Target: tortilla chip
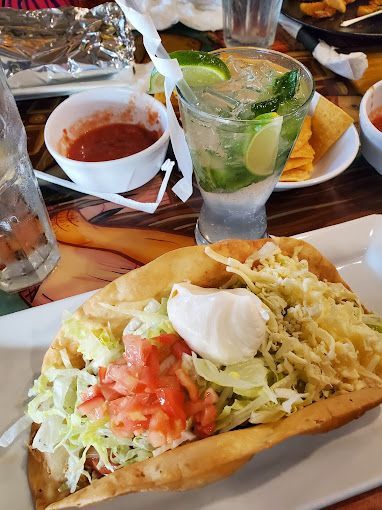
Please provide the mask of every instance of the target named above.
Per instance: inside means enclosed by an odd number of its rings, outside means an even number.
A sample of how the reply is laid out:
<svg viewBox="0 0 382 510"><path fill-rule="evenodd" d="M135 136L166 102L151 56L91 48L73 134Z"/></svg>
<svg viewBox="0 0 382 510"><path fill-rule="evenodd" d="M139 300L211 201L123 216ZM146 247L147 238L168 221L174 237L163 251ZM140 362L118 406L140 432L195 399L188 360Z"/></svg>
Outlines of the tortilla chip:
<svg viewBox="0 0 382 510"><path fill-rule="evenodd" d="M335 142L340 138L353 122L353 119L345 112L335 104L323 97L321 97L315 109L312 119L312 135L310 142L315 152L314 163L318 162L326 153Z"/></svg>
<svg viewBox="0 0 382 510"><path fill-rule="evenodd" d="M313 161L315 153L314 148L310 145L309 141L299 148L297 150L296 147L293 149L289 159L298 158L309 158Z"/></svg>
<svg viewBox="0 0 382 510"><path fill-rule="evenodd" d="M299 157L297 158L290 158L285 165L284 170L283 168L283 173L312 163L312 158L307 158Z"/></svg>
<svg viewBox="0 0 382 510"><path fill-rule="evenodd" d="M310 139L312 135L312 128L311 130L312 119L310 116L306 116L302 124L300 132L298 136L293 150L298 150L306 144Z"/></svg>
<svg viewBox="0 0 382 510"><path fill-rule="evenodd" d="M281 175L279 180L283 182L296 182L303 181L309 179L313 172L313 163L308 163L297 168L291 169L283 172Z"/></svg>
<svg viewBox="0 0 382 510"><path fill-rule="evenodd" d="M179 112L179 104L177 94L175 89L171 95L171 103L178 118L179 118L180 113ZM158 92L154 94L154 98L156 99L165 105L166 105L166 97L164 92Z"/></svg>
<svg viewBox="0 0 382 510"><path fill-rule="evenodd" d="M67 497L67 493L57 493L59 481L54 473L63 473L65 463L58 458L47 460L44 454L34 451L29 453L29 468L28 473L31 490L38 510L47 508L51 510L85 506L127 493L157 490L184 490L202 486L230 475L257 453L271 447L292 436L325 432L351 421L382 402L382 388L366 388L361 390L318 401L277 422L254 426L213 436L184 445L153 458L124 467L97 480ZM159 299L168 295L174 283L187 280L204 287L218 287L227 282L230 276L225 267L205 255L203 246L183 248L167 253L152 262L117 279L94 295L75 312L75 317L102 320L116 331L124 329L119 317L105 312L104 303L115 305L121 303L135 309L140 308L151 298ZM304 241L291 238L272 238L273 242L279 245L283 253L291 257L297 251L299 259L306 259L310 269L319 279L342 283L348 288L334 266L314 248ZM77 351L77 344L66 339L62 328L44 357L42 373L52 366L63 367L59 350L65 347L74 366L81 366L81 357ZM231 240L212 245L215 251L225 256L230 256L244 262L249 255L270 240L263 239L255 241Z"/></svg>

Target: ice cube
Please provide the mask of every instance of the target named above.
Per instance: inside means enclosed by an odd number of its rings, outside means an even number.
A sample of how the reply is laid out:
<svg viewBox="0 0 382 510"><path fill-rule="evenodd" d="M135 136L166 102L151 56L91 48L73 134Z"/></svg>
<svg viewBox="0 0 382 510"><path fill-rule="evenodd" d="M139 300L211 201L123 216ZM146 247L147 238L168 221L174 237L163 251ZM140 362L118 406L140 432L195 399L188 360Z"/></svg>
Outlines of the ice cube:
<svg viewBox="0 0 382 510"><path fill-rule="evenodd" d="M271 98L273 94L272 87L275 79L280 73L270 61L261 59L240 58L229 56L226 62L231 72L232 77L229 81L217 83L214 87L232 97L238 101L250 103L261 101Z"/></svg>
<svg viewBox="0 0 382 510"><path fill-rule="evenodd" d="M243 79L240 77L231 77L231 79L224 81L220 81L213 84L210 88L215 90L222 94L232 97L242 88L243 84Z"/></svg>
<svg viewBox="0 0 382 510"><path fill-rule="evenodd" d="M230 56L226 61L231 73L231 79L218 82L202 90L198 91L200 104L201 109L209 113L223 117L233 119L246 119L253 118L251 106L255 103L261 103L274 97L273 87L275 78L283 73L278 70L271 61L259 59L241 58Z"/></svg>
<svg viewBox="0 0 382 510"><path fill-rule="evenodd" d="M278 73L278 71L273 63L265 59L252 59L250 58L229 56L226 61L226 63L231 73L232 79L236 80L239 79L243 82L260 87L270 83Z"/></svg>
<svg viewBox="0 0 382 510"><path fill-rule="evenodd" d="M243 70L245 69L248 64L244 59L240 59L232 55L230 55L225 62L230 71L232 78L235 78L236 76L240 76L243 74Z"/></svg>
<svg viewBox="0 0 382 510"><path fill-rule="evenodd" d="M234 108L236 108L239 103L234 99L232 98L232 94L227 95L223 92L221 92L215 88L209 87L198 93L198 101L202 110L206 112L215 115L226 118L232 117L231 113Z"/></svg>

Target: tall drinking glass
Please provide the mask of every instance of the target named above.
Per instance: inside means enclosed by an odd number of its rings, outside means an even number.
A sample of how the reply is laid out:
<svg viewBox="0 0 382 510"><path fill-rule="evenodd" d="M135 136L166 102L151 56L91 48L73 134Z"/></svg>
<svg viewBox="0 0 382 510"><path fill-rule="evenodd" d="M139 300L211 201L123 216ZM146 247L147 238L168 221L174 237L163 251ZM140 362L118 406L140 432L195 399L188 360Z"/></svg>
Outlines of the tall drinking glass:
<svg viewBox="0 0 382 510"><path fill-rule="evenodd" d="M231 78L206 89L193 89L199 100L197 105L189 103L178 93L182 121L190 151L197 180L204 201L194 235L198 243L210 243L229 238L254 239L264 237L267 233L267 222L265 204L277 182L299 132L313 94L313 80L309 71L298 61L286 55L273 51L254 48L235 48L213 52L224 61L230 70ZM294 97L287 100L278 107L277 112L261 113L262 109L276 100L275 96L267 96L267 90L274 91L275 81L289 71L289 78L300 76ZM260 114L249 115L260 108Z"/></svg>
<svg viewBox="0 0 382 510"><path fill-rule="evenodd" d="M281 8L282 0L223 0L223 18L224 40L227 47L242 46L247 45L266 48L272 45L274 41L279 16Z"/></svg>
<svg viewBox="0 0 382 510"><path fill-rule="evenodd" d="M3 71L0 65L0 289L6 292L15 292L41 282L56 265L59 259L59 254L54 234L53 234L46 209L27 152L26 134L14 99L7 85Z"/></svg>

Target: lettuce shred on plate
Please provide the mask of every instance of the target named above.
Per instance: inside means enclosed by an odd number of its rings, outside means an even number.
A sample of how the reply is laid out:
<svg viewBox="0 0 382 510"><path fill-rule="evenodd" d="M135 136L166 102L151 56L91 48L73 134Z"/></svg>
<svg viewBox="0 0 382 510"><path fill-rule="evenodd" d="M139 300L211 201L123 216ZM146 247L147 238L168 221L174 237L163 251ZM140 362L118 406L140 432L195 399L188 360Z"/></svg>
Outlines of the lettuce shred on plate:
<svg viewBox="0 0 382 510"><path fill-rule="evenodd" d="M260 298L269 314L266 339L255 357L234 365L219 367L195 354L183 354L182 367L198 386L200 393L211 386L218 395L216 433L228 431L240 425L272 422L320 399L370 386L382 386L382 380L375 372L381 367L382 347L382 320L375 315L365 314L357 296L341 284L321 281L309 271L307 261L283 255L274 243L267 243L243 264L232 258L226 258L207 248L207 255L226 266L232 277L226 287L246 287ZM95 383L99 367L118 359L123 351L122 340L114 335L110 328L70 317L64 323L65 336L78 342L78 349L83 355L85 367L81 369L73 367L65 350L60 351L64 368L50 368L36 380L28 395L34 398L29 402L27 414L40 426L31 446L43 452L53 452L59 449L68 456L66 486L74 492L81 477L91 478L85 466L86 458L95 452L99 465L111 471L119 467L148 458L194 438L193 434L187 429L175 443L156 449L150 444L145 433L130 440L113 435L107 416L94 422L78 413L77 408L84 390ZM175 332L167 316L167 300L160 302L149 300L143 310L130 311L127 307L104 304L105 308L126 318L129 332L145 338L156 338L159 334Z"/></svg>

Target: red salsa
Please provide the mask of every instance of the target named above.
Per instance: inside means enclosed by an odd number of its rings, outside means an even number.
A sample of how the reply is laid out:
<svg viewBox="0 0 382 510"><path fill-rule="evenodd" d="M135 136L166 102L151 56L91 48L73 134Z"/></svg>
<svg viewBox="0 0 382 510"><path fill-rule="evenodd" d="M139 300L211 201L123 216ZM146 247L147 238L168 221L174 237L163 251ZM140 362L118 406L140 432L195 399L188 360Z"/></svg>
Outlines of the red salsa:
<svg viewBox="0 0 382 510"><path fill-rule="evenodd" d="M370 115L370 119L373 124L378 130L382 132L382 107L380 107L373 111Z"/></svg>
<svg viewBox="0 0 382 510"><path fill-rule="evenodd" d="M88 130L72 142L68 147L66 156L71 159L78 161L95 162L113 160L125 157L139 152L147 148L156 142L159 137L157 131L151 131L140 125L121 123L115 123L96 127L93 129Z"/></svg>

